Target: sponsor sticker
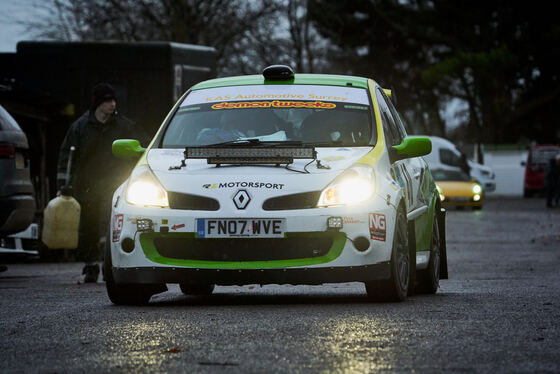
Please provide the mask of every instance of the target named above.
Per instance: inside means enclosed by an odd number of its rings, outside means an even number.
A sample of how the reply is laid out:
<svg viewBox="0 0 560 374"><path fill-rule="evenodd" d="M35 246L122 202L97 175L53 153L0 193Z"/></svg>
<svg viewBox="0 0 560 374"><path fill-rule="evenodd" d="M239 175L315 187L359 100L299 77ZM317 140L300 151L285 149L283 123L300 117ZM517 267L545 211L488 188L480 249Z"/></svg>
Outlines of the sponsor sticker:
<svg viewBox="0 0 560 374"><path fill-rule="evenodd" d="M218 183L213 183L203 184L202 187L206 189L232 188L237 188L241 187L246 188L256 188L273 189L277 189L281 190L285 184L274 183L254 182L223 182Z"/></svg>
<svg viewBox="0 0 560 374"><path fill-rule="evenodd" d="M112 230L112 242L116 242L120 241L120 236L122 231L123 225L123 216L122 214L118 214L113 217Z"/></svg>
<svg viewBox="0 0 560 374"><path fill-rule="evenodd" d="M384 241L386 240L386 218L384 214L376 213L369 213L369 222L370 238L375 240Z"/></svg>
<svg viewBox="0 0 560 374"><path fill-rule="evenodd" d="M308 108L327 109L331 109L336 108L336 104L332 103L325 102L319 101L310 102L302 101L283 101L275 100L273 101L258 101L250 102L252 101L238 102L221 102L217 104L212 105L211 108L216 110L223 109L239 109L262 108L267 108L271 107L280 108Z"/></svg>
<svg viewBox="0 0 560 374"><path fill-rule="evenodd" d="M365 222L363 220L357 219L353 217L343 217L343 222L345 225L348 224L361 224Z"/></svg>

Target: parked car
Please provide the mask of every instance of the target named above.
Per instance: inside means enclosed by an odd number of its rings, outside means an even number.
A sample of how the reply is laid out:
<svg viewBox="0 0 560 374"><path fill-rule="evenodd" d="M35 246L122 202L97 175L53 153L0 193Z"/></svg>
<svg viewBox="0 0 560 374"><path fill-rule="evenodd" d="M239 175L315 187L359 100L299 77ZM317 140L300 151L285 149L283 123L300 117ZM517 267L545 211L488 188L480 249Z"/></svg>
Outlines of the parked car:
<svg viewBox="0 0 560 374"><path fill-rule="evenodd" d="M494 171L489 167L475 162L471 160L463 153L451 142L443 138L434 136L429 137L432 143L432 153L423 157L429 165L431 169L458 170L468 173L471 177L476 179L481 185L485 193L495 191L496 187Z"/></svg>
<svg viewBox="0 0 560 374"><path fill-rule="evenodd" d="M26 230L33 220L35 213L35 202L32 184L30 178L28 152L29 147L26 136L11 115L0 105L0 223L0 237Z"/></svg>
<svg viewBox="0 0 560 374"><path fill-rule="evenodd" d="M431 171L434 178L443 206L449 206L462 207L469 206L476 210L482 209L483 203L483 189L477 181L462 171L440 169Z"/></svg>
<svg viewBox="0 0 560 374"><path fill-rule="evenodd" d="M185 294L211 294L215 285L260 284L314 284L355 281L364 282L368 296L373 299L403 301L412 290L435 294L441 277L447 277L444 217L431 173L421 156L431 152L430 139L408 137L399 116L385 91L371 79L357 77L295 73L288 66L271 66L260 75L223 78L198 83L179 100L147 149L141 148L136 140L116 140L112 152L119 157L140 159L129 178L114 194L111 231L105 258L106 287L110 299L117 304L140 304L148 302L152 294L164 291L166 283L178 283Z"/></svg>
<svg viewBox="0 0 560 374"><path fill-rule="evenodd" d="M537 193L543 192L545 181L545 172L550 160L555 158L557 154L560 154L560 144L536 144L530 146L529 149L526 162L522 162L522 165L525 166L524 184L523 197L530 197Z"/></svg>

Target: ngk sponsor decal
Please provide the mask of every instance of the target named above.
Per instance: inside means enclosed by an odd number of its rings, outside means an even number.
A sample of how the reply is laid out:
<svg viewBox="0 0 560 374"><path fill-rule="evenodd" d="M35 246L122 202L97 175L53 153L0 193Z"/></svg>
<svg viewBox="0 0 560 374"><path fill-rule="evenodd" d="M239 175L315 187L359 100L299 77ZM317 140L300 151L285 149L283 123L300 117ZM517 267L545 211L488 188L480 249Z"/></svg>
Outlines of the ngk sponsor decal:
<svg viewBox="0 0 560 374"><path fill-rule="evenodd" d="M122 214L118 214L113 217L112 228L112 242L116 242L120 241L120 236L122 231L123 225L123 216Z"/></svg>
<svg viewBox="0 0 560 374"><path fill-rule="evenodd" d="M256 188L271 189L282 190L285 184L274 183L256 182L222 182L218 183L214 183L204 184L201 186L206 189L234 188Z"/></svg>
<svg viewBox="0 0 560 374"><path fill-rule="evenodd" d="M384 241L386 240L386 218L384 214L374 213L369 213L369 222L370 238L375 240Z"/></svg>

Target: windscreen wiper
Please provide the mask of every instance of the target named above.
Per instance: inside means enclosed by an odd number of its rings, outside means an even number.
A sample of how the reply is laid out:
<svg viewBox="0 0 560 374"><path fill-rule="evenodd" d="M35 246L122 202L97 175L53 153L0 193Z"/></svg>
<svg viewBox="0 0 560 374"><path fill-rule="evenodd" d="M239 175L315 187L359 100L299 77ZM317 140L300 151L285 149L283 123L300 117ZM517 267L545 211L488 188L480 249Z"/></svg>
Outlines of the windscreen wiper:
<svg viewBox="0 0 560 374"><path fill-rule="evenodd" d="M302 141L294 140L283 141L279 140L267 140L263 141L256 138L250 138L248 139L239 139L218 143L196 146L199 148L209 147L214 148L214 147L231 146L231 145L236 146L287 146L302 145L303 143Z"/></svg>

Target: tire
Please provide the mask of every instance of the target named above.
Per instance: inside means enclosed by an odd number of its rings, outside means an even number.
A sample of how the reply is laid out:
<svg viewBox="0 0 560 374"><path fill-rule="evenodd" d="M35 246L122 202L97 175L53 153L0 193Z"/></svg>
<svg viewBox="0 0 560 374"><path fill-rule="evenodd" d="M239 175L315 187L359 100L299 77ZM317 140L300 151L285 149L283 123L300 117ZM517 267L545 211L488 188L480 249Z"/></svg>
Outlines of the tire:
<svg viewBox="0 0 560 374"><path fill-rule="evenodd" d="M144 305L148 303L152 295L168 290L165 284L117 284L114 280L112 272L112 261L109 241L106 241L103 268L107 292L108 296L112 303L119 305Z"/></svg>
<svg viewBox="0 0 560 374"><path fill-rule="evenodd" d="M398 209L395 227L395 232L393 236L393 244L390 263L391 274L389 279L384 281L366 282L365 287L369 299L376 301L391 301L398 302L406 300L408 292L411 276L410 253L408 239L407 219L402 209Z"/></svg>
<svg viewBox="0 0 560 374"><path fill-rule="evenodd" d="M192 284L182 283L180 284L179 285L181 290L183 294L188 295L195 295L200 296L211 295L216 285L212 284Z"/></svg>
<svg viewBox="0 0 560 374"><path fill-rule="evenodd" d="M441 239L439 231L438 218L437 214L434 214L430 244L430 257L428 267L427 269L418 271L416 289L418 293L429 294L435 294L439 287L441 255Z"/></svg>

